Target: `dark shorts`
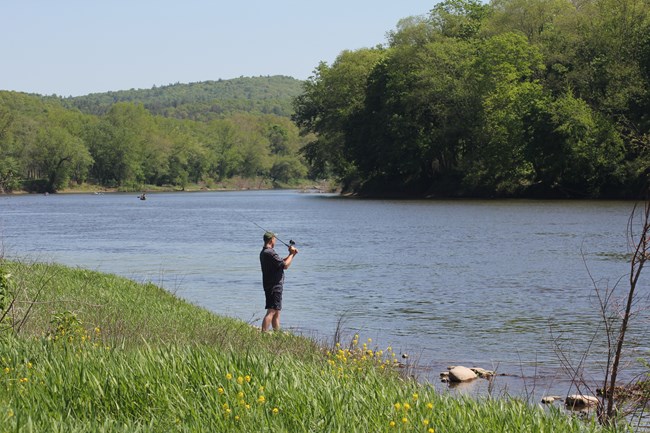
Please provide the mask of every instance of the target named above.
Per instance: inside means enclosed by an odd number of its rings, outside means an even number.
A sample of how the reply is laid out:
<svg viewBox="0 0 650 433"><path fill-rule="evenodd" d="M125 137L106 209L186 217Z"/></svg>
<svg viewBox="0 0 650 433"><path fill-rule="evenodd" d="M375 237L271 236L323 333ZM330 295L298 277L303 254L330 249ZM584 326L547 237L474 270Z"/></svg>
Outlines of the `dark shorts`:
<svg viewBox="0 0 650 433"><path fill-rule="evenodd" d="M282 292L265 292L266 304L265 308L268 309L281 310L282 306Z"/></svg>

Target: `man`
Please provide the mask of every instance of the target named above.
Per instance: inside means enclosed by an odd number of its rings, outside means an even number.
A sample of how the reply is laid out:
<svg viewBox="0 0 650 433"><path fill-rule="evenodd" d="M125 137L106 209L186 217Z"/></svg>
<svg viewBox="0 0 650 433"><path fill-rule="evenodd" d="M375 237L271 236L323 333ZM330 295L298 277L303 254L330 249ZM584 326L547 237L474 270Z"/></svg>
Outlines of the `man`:
<svg viewBox="0 0 650 433"><path fill-rule="evenodd" d="M263 285L265 293L267 312L262 322L262 332L266 332L271 325L274 330L279 330L280 326L280 313L282 306L282 295L284 279L284 270L289 267L298 251L294 246L289 246L289 254L286 258L282 259L274 249L276 241L275 233L267 232L263 235L264 245L260 255L260 260L263 279Z"/></svg>

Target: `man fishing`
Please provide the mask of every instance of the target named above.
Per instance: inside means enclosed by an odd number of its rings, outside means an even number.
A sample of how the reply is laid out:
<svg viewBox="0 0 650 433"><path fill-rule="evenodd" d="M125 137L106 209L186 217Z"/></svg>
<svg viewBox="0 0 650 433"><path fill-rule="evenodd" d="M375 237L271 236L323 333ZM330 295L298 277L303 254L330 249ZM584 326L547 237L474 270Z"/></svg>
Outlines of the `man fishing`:
<svg viewBox="0 0 650 433"><path fill-rule="evenodd" d="M282 259L274 249L277 239L274 233L266 231L263 237L264 245L260 255L260 259L266 303L267 312L262 322L262 332L266 332L271 325L274 331L280 330L280 313L282 306L282 297L284 278L284 270L288 269L298 251L293 244L288 245L289 254L286 258Z"/></svg>

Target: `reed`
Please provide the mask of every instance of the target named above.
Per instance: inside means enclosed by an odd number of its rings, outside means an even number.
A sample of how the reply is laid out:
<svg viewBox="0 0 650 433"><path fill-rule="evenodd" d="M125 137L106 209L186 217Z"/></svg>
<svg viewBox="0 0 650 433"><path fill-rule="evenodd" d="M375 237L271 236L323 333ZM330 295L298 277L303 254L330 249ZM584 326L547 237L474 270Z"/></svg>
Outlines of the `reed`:
<svg viewBox="0 0 650 433"><path fill-rule="evenodd" d="M6 329L0 336L0 432L316 432L604 432L599 426L515 400L455 398L395 374L395 360L390 348L379 350L369 341L360 345L358 336L349 346L324 349L310 339L284 334L262 334L244 322L213 315L150 284L138 284L115 276L51 265L3 262L2 271L11 273L12 293L21 295L12 317L18 318L31 307L28 318L17 333Z"/></svg>

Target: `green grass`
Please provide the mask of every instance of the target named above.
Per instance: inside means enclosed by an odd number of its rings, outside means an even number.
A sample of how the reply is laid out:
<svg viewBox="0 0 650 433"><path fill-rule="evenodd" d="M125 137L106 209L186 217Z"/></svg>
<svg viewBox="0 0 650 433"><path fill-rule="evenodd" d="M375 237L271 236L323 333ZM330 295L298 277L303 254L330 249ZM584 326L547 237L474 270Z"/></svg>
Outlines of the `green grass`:
<svg viewBox="0 0 650 433"><path fill-rule="evenodd" d="M433 387L404 379L394 372L391 350L368 349L371 343L360 344L358 339L345 348L337 347L328 353L312 340L286 334L264 335L244 322L220 317L184 301L151 284L139 284L114 276L53 265L3 262L1 273L11 273L8 290L17 301L12 309L13 323L6 323L0 332L0 432L425 432L604 432L597 426L554 411L544 410L517 400L455 398L435 391Z"/></svg>

